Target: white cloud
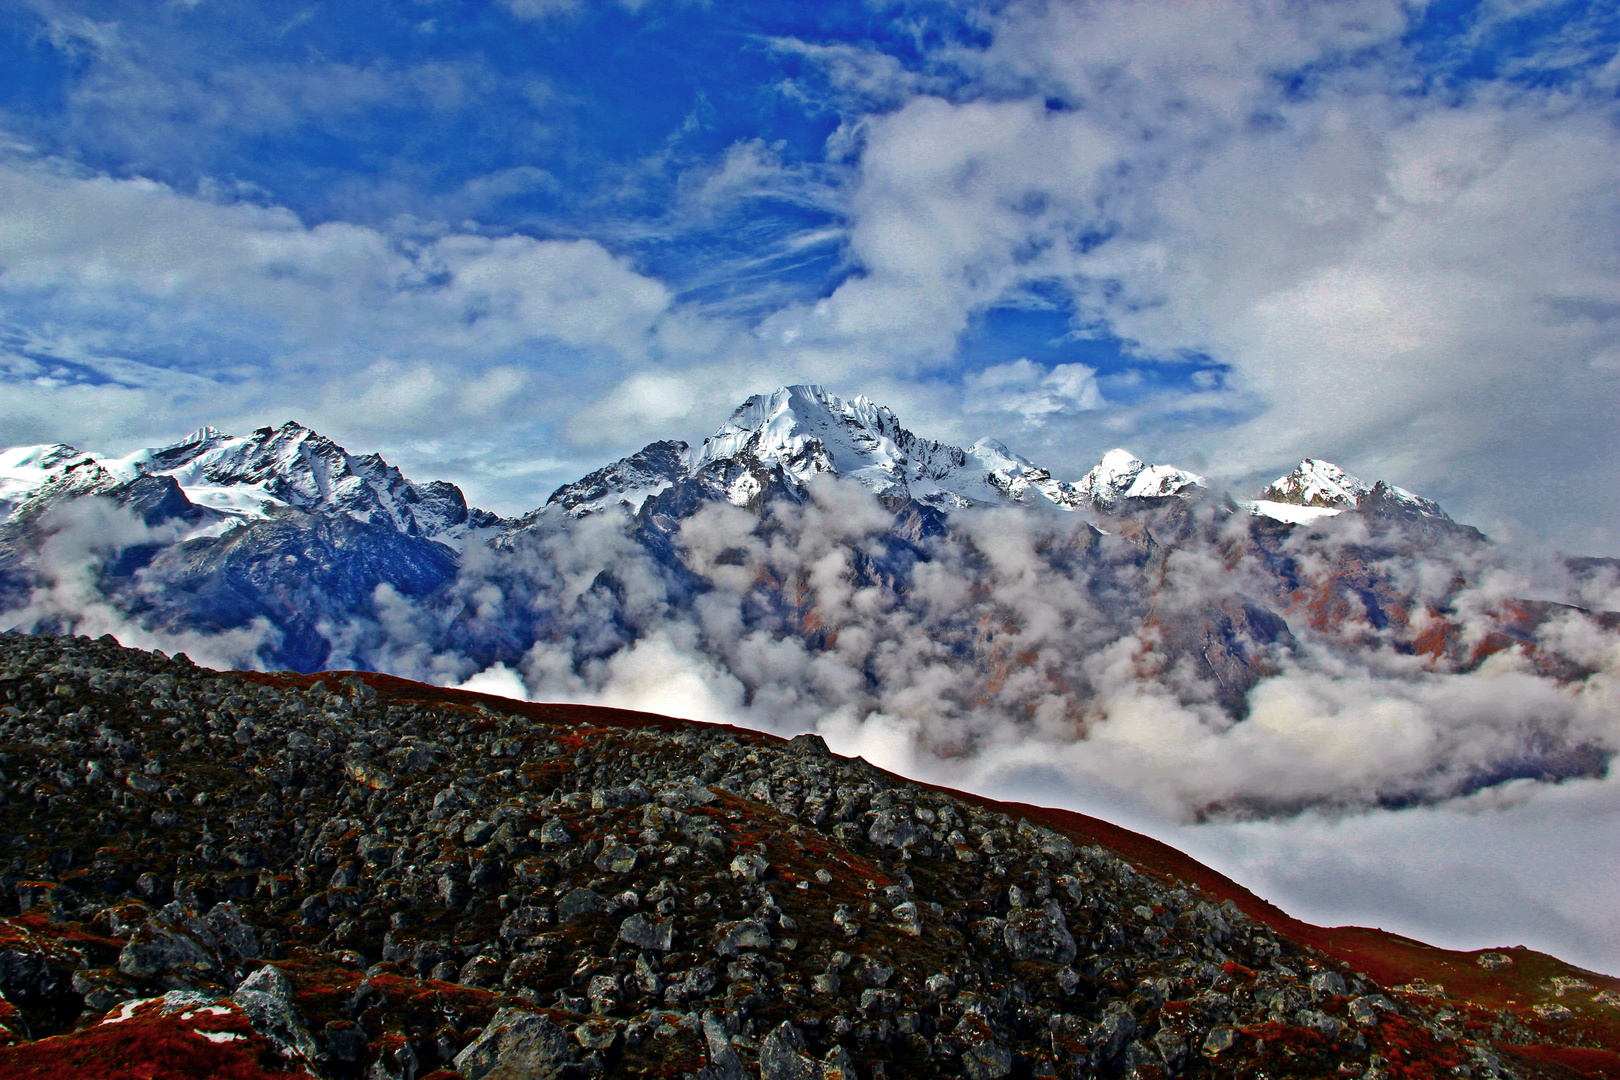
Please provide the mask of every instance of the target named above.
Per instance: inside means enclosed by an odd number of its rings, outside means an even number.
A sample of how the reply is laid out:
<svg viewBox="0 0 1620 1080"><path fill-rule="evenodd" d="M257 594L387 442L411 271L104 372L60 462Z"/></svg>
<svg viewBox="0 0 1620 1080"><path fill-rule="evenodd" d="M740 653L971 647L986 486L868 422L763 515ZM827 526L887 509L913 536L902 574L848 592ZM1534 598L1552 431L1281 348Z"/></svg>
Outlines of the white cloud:
<svg viewBox="0 0 1620 1080"><path fill-rule="evenodd" d="M840 246L851 275L817 303L782 303L753 329L684 307L672 289L597 239L541 239L428 221L308 224L249 185L208 180L195 196L137 176L153 162L188 160L196 132L341 131L346 119L399 99L435 112L475 108L490 84L478 65L248 64L213 73L153 65L114 25L58 20L55 40L97 64L74 88L73 117L135 180L88 173L11 148L0 166L0 292L8 311L0 442L86 437L97 443L285 412L341 436L420 438L422 478L485 453L520 459L550 428L581 445L690 434L754 391L791 380L836 383L894 405L919 430L967 441L961 414L1020 423L1038 448L1084 447L1104 423L1210 460L1200 471L1268 478L1302 455L1323 455L1443 498L1455 512L1612 551L1620 514L1614 417L1620 392L1620 148L1610 102L1617 69L1553 90L1470 87L1426 97L1401 39L1414 9L1388 1L1149 3L1009 3L984 16L988 47L948 46L912 64L859 45L771 41L820 73L776 89L842 121L822 164L791 164L776 145L749 138L688 169L666 212L677 225L723 222L763 197L817 210L812 228L762 245L750 273L803 246ZM445 644L444 613L380 588L369 616L339 630L338 653L445 683L826 733L836 746L956 786L1139 815L1148 826L1310 917L1379 921L1462 945L1539 944L1614 970L1620 951L1612 907L1613 781L1512 785L1433 809L1366 810L1380 802L1444 797L1553 745L1615 750L1615 636L1576 614L1546 629L1547 641L1603 673L1575 687L1536 677L1511 653L1467 674L1426 671L1357 619L1335 628L1373 643L1351 663L1323 633L1277 661L1236 724L1185 669L1155 665L1162 642L1144 626L1123 627L1081 576L1047 557L1080 541L1021 516L963 515L903 598L850 578L851 550L872 556L883 513L863 493L831 484L762 533L726 510L691 519L679 538L716 586L684 610L671 603L658 569L605 518L512 555L521 569L471 551L453 599L483 619L528 628L536 610L558 621L520 661L483 667ZM1069 293L1081 324L1112 329L1142 359L1206 353L1231 371L1217 384L1115 407L1088 366L1010 361L950 384L954 348L976 313L1034 290ZM39 587L9 619L177 647L100 596L93 570L108 551L149 538L143 526L99 508L59 521ZM837 631L824 648L751 620L748 593L761 580L792 582L804 618ZM1164 561L1163 614L1195 615L1216 596L1209 567L1180 554ZM472 180L438 206L482 207L560 182L532 165ZM1521 585L1500 568L1467 563L1466 632ZM251 664L269 631L253 625L233 635L186 638L198 659ZM1327 804L1356 812L1194 828L1172 824L1200 811L1283 812ZM566 25L578 0L507 0L514 16ZM1561 72L1591 52L1573 28L1560 49L1521 66ZM1595 575L1583 602L1614 606L1614 576ZM667 224L603 224L601 235L652 235ZM1420 595L1439 593L1423 567L1402 566ZM678 166L667 153L626 184ZM526 495L540 480L520 466L510 473Z"/></svg>
<svg viewBox="0 0 1620 1080"><path fill-rule="evenodd" d="M1094 369L1082 364L1058 364L1048 370L1021 358L1012 362L988 367L964 378L964 409L969 413L1010 413L1020 416L1026 425L1039 426L1051 417L1101 409L1105 404Z"/></svg>
<svg viewBox="0 0 1620 1080"><path fill-rule="evenodd" d="M1596 672L1564 681L1540 673L1522 650L1501 651L1470 671L1395 648L1394 632L1349 615L1318 626L1313 602L1340 571L1333 541L1290 542L1299 592L1276 597L1272 558L1224 530L1225 547L1177 544L1146 565L1128 539L1096 536L1085 520L1008 510L962 511L908 571L891 512L857 482L820 477L804 503L773 503L764 519L727 504L710 505L682 522L672 539L702 590L632 535L628 520L610 512L567 523L551 518L504 550L469 546L456 579L426 598L378 586L366 611L327 614L331 668L367 668L509 696L610 705L787 733L818 729L838 748L915 777L990 795L1075 806L1219 852L1216 864L1313 913L1375 900L1382 877L1335 898L1304 872L1268 864L1322 834L1324 850L1407 846L1388 865L1417 869L1421 828L1483 844L1499 831L1521 849L1556 832L1521 816L1548 783L1490 786L1506 776L1585 775L1620 748L1620 640L1613 628L1572 608L1546 627L1543 643ZM166 560L154 561L135 583L157 611L133 618L97 574L110 554L155 536L130 516L86 501L52 520L38 584L0 624L119 633L123 639L251 665L265 660L266 627L181 636L161 630ZM1586 954L1613 966L1620 942L1600 902L1556 895L1534 905L1534 873L1451 855L1422 887L1390 892L1411 925L1448 925L1455 941L1490 930L1557 944L1587 931ZM1606 596L1613 574L1573 582L1555 563L1534 574L1498 550L1464 547L1390 556L1377 566L1420 610L1444 597L1461 643L1476 641L1516 596ZM1241 643L1256 676L1243 720L1219 703L1215 674L1197 665L1211 642ZM1238 627L1222 629L1222 613L1266 596L1289 618L1293 638L1266 643ZM1497 892L1461 907L1477 925L1440 910L1446 893L1487 877ZM1579 780L1556 790L1588 794L1567 805L1564 820L1613 801L1613 788ZM1429 802L1474 815L1487 825L1453 826L1454 817L1378 808ZM1574 860L1558 863L1570 882L1607 880ZM1359 855L1319 871L1327 881L1350 881ZM1270 822L1179 831L1198 818ZM1213 531L1209 503L1191 515Z"/></svg>
<svg viewBox="0 0 1620 1080"><path fill-rule="evenodd" d="M529 700L529 694L520 674L509 668L504 663L498 662L476 673L453 688L518 700Z"/></svg>
<svg viewBox="0 0 1620 1080"><path fill-rule="evenodd" d="M580 0L501 0L502 4L518 18L536 20L543 20L575 12L580 6Z"/></svg>
<svg viewBox="0 0 1620 1080"><path fill-rule="evenodd" d="M1608 436L1620 389L1612 358L1620 344L1620 143L1605 99L1579 84L1566 90L1480 88L1450 96L1417 94L1402 41L1409 10L1383 0L1308 6L1234 0L1209 4L1008 4L989 23L993 42L982 51L956 47L936 57L970 76L949 98L919 94L862 120L849 205L850 256L860 270L817 307L781 311L766 328L795 347L883 352L896 372L939 365L976 311L1035 286L1066 288L1086 324L1109 328L1145 359L1205 354L1231 369L1219 388L1108 416L1166 451L1204 456L1206 471L1250 482L1306 455L1352 460L1360 470L1427 492L1491 530L1613 550L1620 495L1606 480L1620 465L1620 447ZM1098 419L1048 427L1046 446L1095 451ZM1281 77L1300 70L1305 82L1297 93ZM834 74L848 58L824 58Z"/></svg>
<svg viewBox="0 0 1620 1080"><path fill-rule="evenodd" d="M336 221L308 227L283 208L193 198L158 183L76 173L53 163L0 162L0 291L9 306L8 389L0 409L0 442L47 428L54 439L108 442L183 432L199 425L261 424L294 417L337 436L370 441L420 432L427 424L500 424L511 428L572 415L571 398L591 394L656 354L717 341L714 332L673 312L670 291L594 241L448 233L422 240Z"/></svg>
<svg viewBox="0 0 1620 1080"><path fill-rule="evenodd" d="M1222 871L1301 918L1323 925L1374 925L1444 947L1468 950L1521 944L1552 953L1578 965L1612 973L1620 971L1620 925L1610 901L1620 880L1611 852L1620 839L1620 786L1611 778L1546 786L1527 782L1457 805L1340 816L1306 815L1298 819L1171 829L1149 822L1133 823Z"/></svg>
<svg viewBox="0 0 1620 1080"><path fill-rule="evenodd" d="M894 113L870 120L850 205L850 254L865 272L845 282L813 312L801 317L806 335L874 339L903 354L949 350L975 310L1004 297L1027 282L1066 273L1069 264L1068 231L1076 221L1088 221L1105 181L1104 171L1119 159L1115 137L1081 113L1050 113L1040 101L950 103L938 98L919 96Z"/></svg>
<svg viewBox="0 0 1620 1080"><path fill-rule="evenodd" d="M632 353L645 348L670 300L666 289L593 241L449 234L422 244L363 227L334 221L307 228L285 209L244 204L215 205L150 181L84 177L13 162L0 167L0 260L0 289L29 300L111 312L139 304L139 314L180 324L207 319L228 331L252 320L266 324L287 346L334 350L364 346L410 350L427 344L492 353L522 342L555 341L582 348L608 348Z"/></svg>
<svg viewBox="0 0 1620 1080"><path fill-rule="evenodd" d="M574 15L587 6L584 0L499 0L516 18L541 22ZM632 13L637 12L653 0L616 0L619 6Z"/></svg>

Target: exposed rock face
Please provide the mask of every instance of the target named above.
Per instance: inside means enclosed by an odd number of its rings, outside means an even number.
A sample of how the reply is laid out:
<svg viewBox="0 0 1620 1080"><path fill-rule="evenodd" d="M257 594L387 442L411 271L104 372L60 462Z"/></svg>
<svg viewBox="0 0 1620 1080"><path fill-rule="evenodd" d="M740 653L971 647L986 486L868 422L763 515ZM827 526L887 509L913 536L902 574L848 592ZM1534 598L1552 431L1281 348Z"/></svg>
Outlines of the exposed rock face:
<svg viewBox="0 0 1620 1080"><path fill-rule="evenodd" d="M454 1059L455 1068L468 1080L548 1080L560 1076L573 1055L568 1034L547 1015L511 1009L501 1009L473 1042Z"/></svg>
<svg viewBox="0 0 1620 1080"><path fill-rule="evenodd" d="M0 450L0 605L30 630L61 632L114 617L156 635L198 635L213 662L311 671L345 665L419 674L545 655L530 677L599 692L636 650L657 644L672 620L693 631L702 659L737 681L761 727L783 721L753 703L788 699L800 723L848 709L864 720L920 685L933 688L918 746L937 755L969 752L993 726L1092 737L1109 711L1119 669L1093 660L1115 647L1133 652L1133 676L1172 696L1214 731L1245 719L1273 676L1365 669L1407 685L1475 670L1505 650L1540 674L1570 684L1593 676L1584 621L1609 634L1620 615L1495 596L1483 538L1433 503L1380 480L1370 485L1314 458L1274 482L1247 513L1191 473L1116 450L1071 482L989 440L958 448L911 433L887 407L793 385L750 398L700 447L661 441L557 489L543 506L514 521L471 508L453 484L412 482L375 454L356 455L294 422L232 438L207 428L178 443L114 459L56 445ZM1360 786L1354 797L1394 804L1446 799L1524 775L1552 779L1602 773L1615 751L1592 731L1544 710L1484 760L1438 747L1429 765ZM1212 795L1190 813L1289 813L1345 794L1326 782L1278 806L1264 790ZM916 843L914 822L891 815L864 825L869 841L902 851ZM445 901L458 906L476 883L453 875L438 879ZM935 648L884 658L889 641L928 642ZM803 662L761 664L752 659L764 645ZM631 857L623 836L602 872ZM348 760L357 782L378 763ZM1385 663L1390 650L1415 659L1398 670ZM1067 718L1061 726L1028 722L1047 715Z"/></svg>
<svg viewBox="0 0 1620 1080"><path fill-rule="evenodd" d="M554 491L543 506L523 520L530 522L550 507L575 517L601 512L609 507L622 504L636 511L646 499L685 478L688 472L685 457L689 447L685 442L662 441L653 443L633 454Z"/></svg>
<svg viewBox="0 0 1620 1080"><path fill-rule="evenodd" d="M0 855L0 1075L29 1075L118 1059L135 1075L156 1055L203 1075L498 1079L608 1075L809 1080L891 1077L1387 1076L1403 1070L1478 1076L1569 1076L1556 1061L1607 1062L1615 1028L1616 983L1527 952L1463 955L1396 944L1354 945L1281 917L1214 874L1090 819L1005 810L893 778L820 744L602 710L512 704L381 677L219 674L101 640L0 635L0 806L11 842ZM1586 1047L1583 1057L1523 1049L1533 1043ZM1130 860L1096 841L1113 836Z"/></svg>

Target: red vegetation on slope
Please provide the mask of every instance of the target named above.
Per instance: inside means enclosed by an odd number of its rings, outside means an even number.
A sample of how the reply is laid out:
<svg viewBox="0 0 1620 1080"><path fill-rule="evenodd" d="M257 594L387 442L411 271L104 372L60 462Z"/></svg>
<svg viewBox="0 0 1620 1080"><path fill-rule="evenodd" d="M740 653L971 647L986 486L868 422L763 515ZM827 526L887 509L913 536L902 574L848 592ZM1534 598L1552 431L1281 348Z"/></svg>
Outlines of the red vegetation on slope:
<svg viewBox="0 0 1620 1080"><path fill-rule="evenodd" d="M193 1010L165 1011L158 1000L134 1008L128 1019L108 1020L74 1032L0 1050L0 1075L17 1080L166 1080L287 1080L310 1075L282 1059L264 1038L255 1033L241 1012L233 1009L221 1014Z"/></svg>
<svg viewBox="0 0 1620 1080"><path fill-rule="evenodd" d="M1385 985L1429 996L1439 992L1459 1015L1459 1023L1488 1026L1492 1016L1511 1014L1546 1041L1540 1045L1503 1047L1504 1053L1535 1061L1546 1071L1599 1080L1620 1080L1620 1054L1608 1047L1620 1047L1620 1009L1557 995L1553 979L1579 979L1594 993L1606 989L1620 991L1620 979L1579 969L1550 956L1519 947L1508 950L1512 963L1505 969L1487 969L1478 962L1481 954L1440 949L1386 931L1359 927L1319 927L1294 918L1223 875L1159 841L1094 817L1066 810L997 801L941 788L964 800L1066 833L1078 842L1106 847L1147 873L1180 879L1217 901L1231 900L1248 916L1267 924L1294 943L1316 950ZM416 700L471 711L475 705L573 727L572 734L558 737L566 746L580 745L606 727L681 729L691 723L660 715L589 706L532 703L429 686L386 675L357 673L365 682L392 700ZM1421 1031L1403 1044L1391 1027L1388 1065L1391 1076L1427 1077L1451 1068L1423 1049L1429 1036ZM280 685L308 686L319 678L345 678L351 673L339 672L310 677L279 673L246 677ZM725 725L703 725L728 731L745 740L762 742L776 737ZM1543 1017L1534 1010L1556 1001L1574 1013L1566 1019Z"/></svg>

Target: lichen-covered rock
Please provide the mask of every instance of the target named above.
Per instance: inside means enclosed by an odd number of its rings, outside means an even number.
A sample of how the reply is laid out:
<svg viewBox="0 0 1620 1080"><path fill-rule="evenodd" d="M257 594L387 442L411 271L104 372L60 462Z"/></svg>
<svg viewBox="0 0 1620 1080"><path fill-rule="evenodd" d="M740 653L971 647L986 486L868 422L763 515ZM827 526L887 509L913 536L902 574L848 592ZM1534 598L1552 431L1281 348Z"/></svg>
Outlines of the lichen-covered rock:
<svg viewBox="0 0 1620 1080"><path fill-rule="evenodd" d="M730 864L731 871L745 881L751 883L755 883L763 880L769 867L769 862L755 852L740 854L732 860Z"/></svg>
<svg viewBox="0 0 1620 1080"><path fill-rule="evenodd" d="M674 919L649 919L640 913L629 916L621 923L618 933L618 938L641 949L668 952L674 943Z"/></svg>
<svg viewBox="0 0 1620 1080"><path fill-rule="evenodd" d="M768 924L760 920L741 920L733 922L723 923L715 928L715 952L724 957L736 957L741 951L769 949L773 941Z"/></svg>
<svg viewBox="0 0 1620 1080"><path fill-rule="evenodd" d="M802 1035L791 1022L784 1021L772 1030L760 1044L759 1055L760 1080L821 1080L823 1070L820 1063L813 1059Z"/></svg>
<svg viewBox="0 0 1620 1080"><path fill-rule="evenodd" d="M1065 916L1061 907L1055 900L1041 907L1020 909L1009 913L1002 930L1006 947L1014 958L1020 960L1043 960L1060 965L1068 965L1077 956L1077 946L1067 927Z"/></svg>
<svg viewBox="0 0 1620 1080"><path fill-rule="evenodd" d="M119 953L118 969L134 979L148 979L161 974L179 974L188 977L217 975L220 970L216 958L194 937L172 927L154 924L142 929Z"/></svg>
<svg viewBox="0 0 1620 1080"><path fill-rule="evenodd" d="M307 1065L314 1064L319 1052L315 1040L299 1020L291 999L291 984L275 968L266 966L237 986L230 999L243 1010L254 1028L286 1056L297 1058Z"/></svg>
<svg viewBox="0 0 1620 1080"><path fill-rule="evenodd" d="M549 1080L561 1076L572 1055L570 1035L547 1015L508 1008L499 1011L474 1040L454 1058L455 1069L467 1080Z"/></svg>
<svg viewBox="0 0 1620 1080"><path fill-rule="evenodd" d="M573 889L558 900L557 913L559 920L566 922L574 920L591 913L605 910L607 905L602 896L589 889Z"/></svg>

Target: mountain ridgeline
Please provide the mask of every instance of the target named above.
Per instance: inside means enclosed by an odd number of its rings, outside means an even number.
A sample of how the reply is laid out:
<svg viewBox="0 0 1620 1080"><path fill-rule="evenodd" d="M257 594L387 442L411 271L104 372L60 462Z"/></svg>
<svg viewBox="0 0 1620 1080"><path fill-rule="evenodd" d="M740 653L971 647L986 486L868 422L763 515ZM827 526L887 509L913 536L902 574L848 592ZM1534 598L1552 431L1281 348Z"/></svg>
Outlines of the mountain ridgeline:
<svg viewBox="0 0 1620 1080"><path fill-rule="evenodd" d="M624 701L656 662L674 666L730 719L811 730L831 715L920 717L914 738L942 758L970 756L1019 735L1077 745L1118 717L1122 695L1153 694L1218 735L1266 702L1267 682L1353 666L1400 689L1507 664L1570 707L1534 709L1530 735L1478 749L1456 725L1424 760L1404 760L1348 789L1325 777L1279 793L1234 786L1175 795L1197 812L1273 812L1324 801L1398 803L1443 797L1517 777L1553 779L1602 771L1613 749L1582 725L1579 692L1603 661L1569 643L1571 622L1612 636L1617 617L1571 603L1507 598L1481 587L1495 556L1488 540L1429 501L1382 481L1368 485L1329 463L1308 459L1250 501L1235 501L1190 472L1114 450L1081 477L1067 481L989 439L964 449L914 435L885 407L800 385L751 398L701 446L662 441L558 489L535 511L510 519L470 507L454 484L412 482L376 455L356 456L295 422L234 437L206 428L176 445L113 459L58 445L15 448L0 454L0 601L6 625L30 631L100 633L180 648L214 665L312 671L341 666L451 683L500 664L535 696ZM1566 592L1614 571L1604 560L1571 565Z"/></svg>

